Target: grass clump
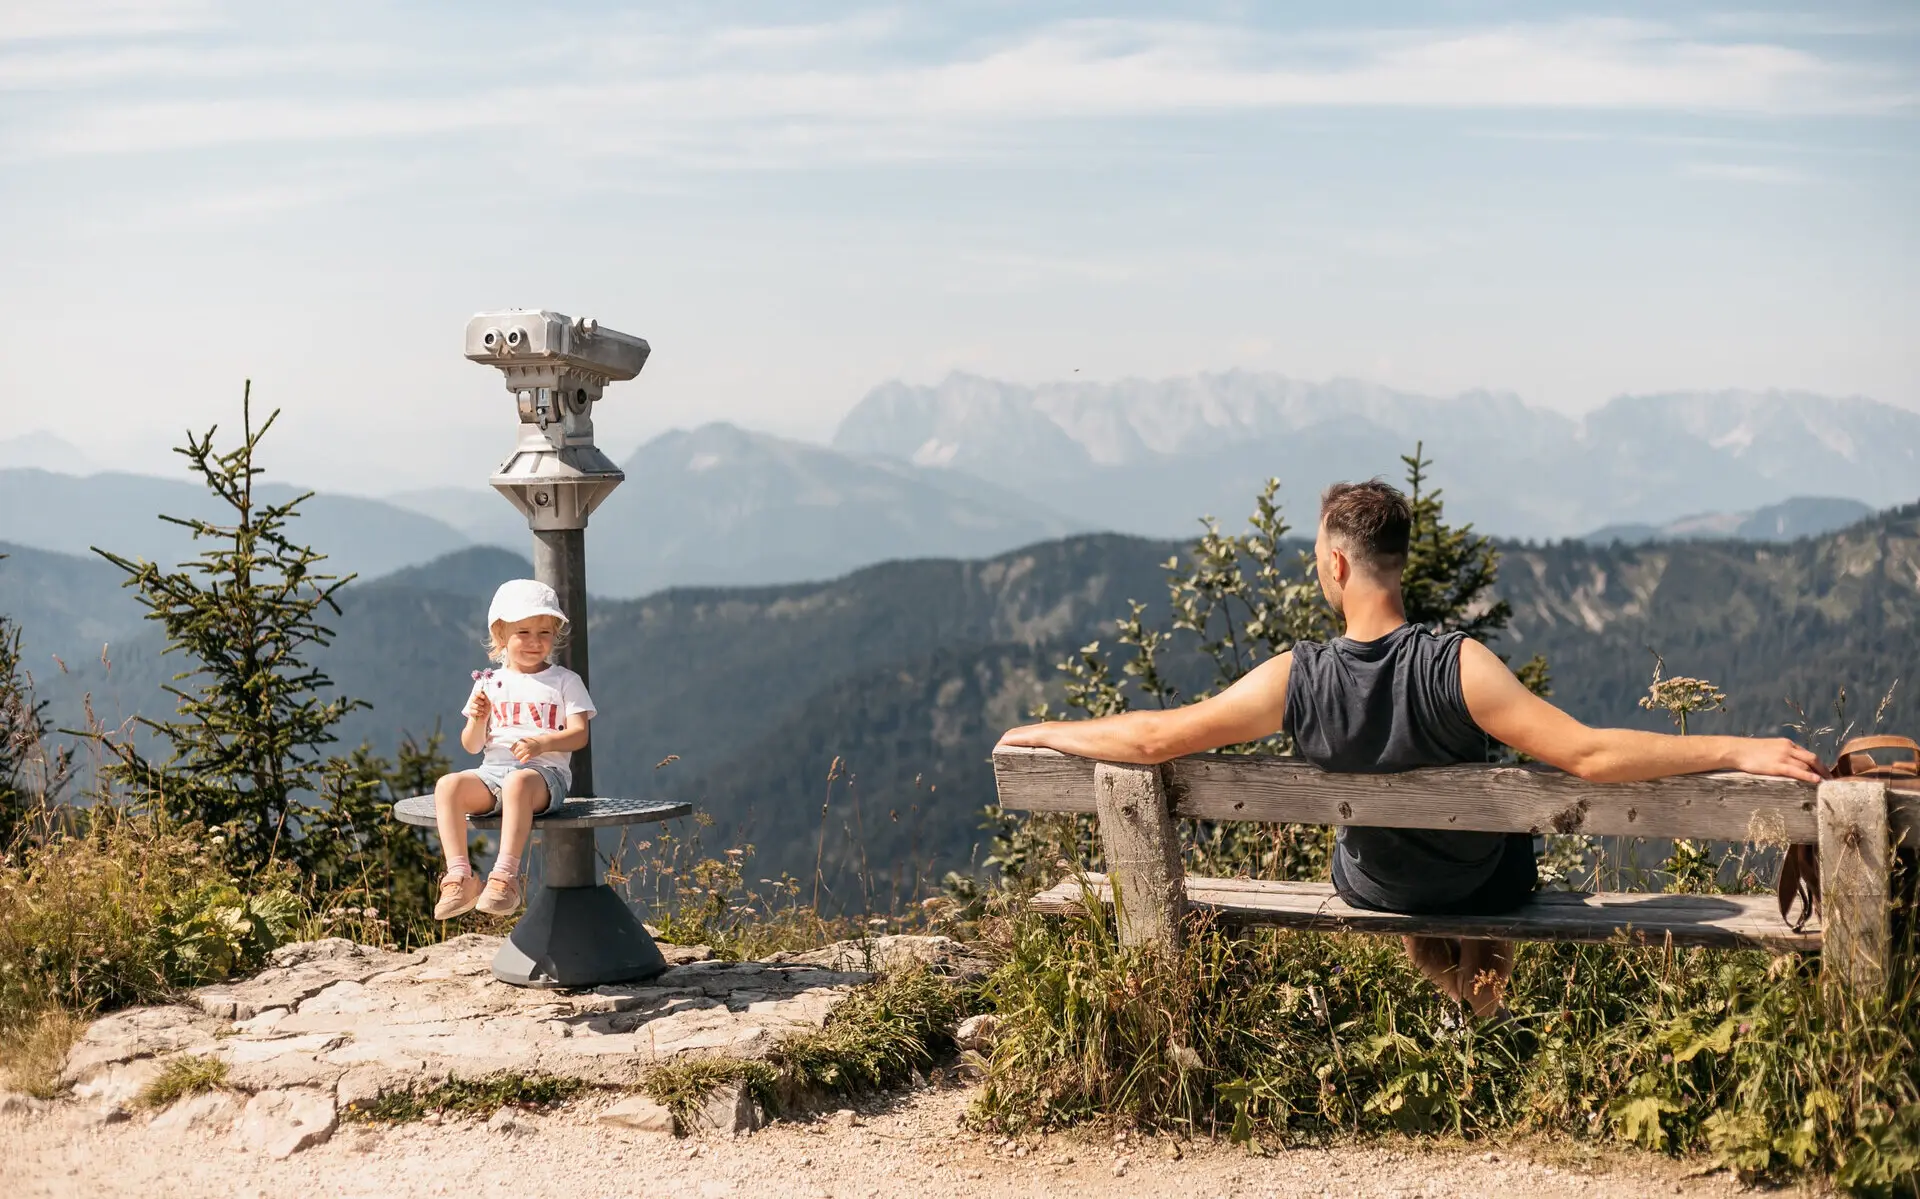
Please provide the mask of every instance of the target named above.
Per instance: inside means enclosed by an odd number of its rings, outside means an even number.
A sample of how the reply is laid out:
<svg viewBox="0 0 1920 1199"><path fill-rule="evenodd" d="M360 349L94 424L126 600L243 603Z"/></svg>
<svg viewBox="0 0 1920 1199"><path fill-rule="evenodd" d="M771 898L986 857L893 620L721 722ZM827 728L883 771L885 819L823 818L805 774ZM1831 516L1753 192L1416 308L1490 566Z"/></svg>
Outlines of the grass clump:
<svg viewBox="0 0 1920 1199"><path fill-rule="evenodd" d="M1756 951L1674 950L1566 944L1527 945L1507 998L1514 1019L1493 1029L1464 1026L1390 939L1268 931L1231 935L1197 925L1183 948L1165 958L1121 946L1105 918L1055 920L1022 914L1000 926L1007 962L985 986L1002 1026L976 1117L1008 1131L1098 1121L1276 1144L1387 1132L1475 1137L1535 1132L1675 1153L1703 1153L1751 1178L1826 1172L1843 1188L1902 1193L1920 1184L1920 1002L1903 981L1886 1004L1840 1010L1827 1004L1810 962Z"/></svg>
<svg viewBox="0 0 1920 1199"><path fill-rule="evenodd" d="M821 1030L790 1035L778 1042L768 1059L779 1072L781 1086L792 1092L849 1093L898 1085L933 1063L935 1053L946 1044L957 1021L971 1011L974 994L935 975L916 962L893 971L879 981L853 991L831 1012Z"/></svg>
<svg viewBox="0 0 1920 1199"><path fill-rule="evenodd" d="M663 1064L648 1071L640 1088L648 1097L668 1108L684 1129L712 1093L725 1086L745 1082L765 1110L776 1110L780 1071L768 1062L714 1057L703 1057Z"/></svg>
<svg viewBox="0 0 1920 1199"><path fill-rule="evenodd" d="M182 1098L212 1090L225 1084L230 1068L224 1060L212 1057L191 1055L173 1058L164 1065L160 1074L144 1088L138 1099L139 1105L151 1109L163 1108Z"/></svg>
<svg viewBox="0 0 1920 1199"><path fill-rule="evenodd" d="M59 1080L69 1050L84 1031L85 1023L60 1007L43 1008L28 1015L18 1023L0 1023L0 1088L18 1091L40 1099L53 1099L60 1089Z"/></svg>
<svg viewBox="0 0 1920 1199"><path fill-rule="evenodd" d="M846 1095L896 1086L933 1064L936 1054L950 1045L951 1029L976 1004L976 992L936 976L914 962L852 992L831 1012L821 1030L786 1035L777 1041L764 1060L749 1061L721 1058L698 1058L664 1064L648 1072L642 1090L685 1122L715 1089L737 1082L747 1082L764 1109L776 1113L792 1110L811 1097L826 1094Z"/></svg>
<svg viewBox="0 0 1920 1199"><path fill-rule="evenodd" d="M415 1121L433 1113L481 1118L490 1116L504 1106L545 1108L570 1100L586 1090L589 1084L577 1078L502 1072L475 1079L450 1078L445 1082L426 1090L387 1092L368 1104L350 1104L343 1114L349 1119L370 1123L397 1123Z"/></svg>

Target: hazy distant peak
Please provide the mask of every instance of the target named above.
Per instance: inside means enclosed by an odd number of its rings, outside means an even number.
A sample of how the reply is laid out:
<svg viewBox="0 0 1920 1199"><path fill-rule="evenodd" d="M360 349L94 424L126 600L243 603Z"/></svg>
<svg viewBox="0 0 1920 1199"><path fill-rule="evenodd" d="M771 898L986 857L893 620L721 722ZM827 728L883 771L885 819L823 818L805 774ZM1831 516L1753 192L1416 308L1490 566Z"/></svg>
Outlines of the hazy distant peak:
<svg viewBox="0 0 1920 1199"><path fill-rule="evenodd" d="M0 469L15 468L33 468L66 475L84 475L95 469L90 460L77 446L47 431L36 430L0 439Z"/></svg>
<svg viewBox="0 0 1920 1199"><path fill-rule="evenodd" d="M1665 541L1733 539L1751 541L1786 542L1838 531L1875 515L1875 509L1856 500L1826 496L1799 496L1752 511L1695 513L1661 524L1614 524L1591 532L1582 539L1593 544L1623 543L1636 544Z"/></svg>

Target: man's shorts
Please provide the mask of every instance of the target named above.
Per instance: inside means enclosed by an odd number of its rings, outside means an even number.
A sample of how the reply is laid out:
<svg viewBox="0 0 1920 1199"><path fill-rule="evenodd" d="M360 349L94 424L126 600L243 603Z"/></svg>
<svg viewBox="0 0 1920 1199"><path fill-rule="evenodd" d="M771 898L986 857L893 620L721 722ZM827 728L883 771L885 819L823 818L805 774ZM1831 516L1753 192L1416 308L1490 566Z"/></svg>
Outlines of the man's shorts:
<svg viewBox="0 0 1920 1199"><path fill-rule="evenodd" d="M1359 880L1372 885L1363 890L1355 885L1340 850L1336 849L1332 866L1332 879L1336 892L1344 902L1355 908L1414 914L1495 915L1511 911L1529 901L1537 885L1537 865L1530 833L1506 834L1499 859L1491 875L1465 896L1438 891L1433 878L1395 880L1384 886L1377 880Z"/></svg>
<svg viewBox="0 0 1920 1199"><path fill-rule="evenodd" d="M539 774L548 786L549 802L546 808L535 814L536 818L558 814L565 803L569 783L559 770L543 763L508 763L487 763L465 773L475 774L487 786L494 799L492 807L485 812L472 814L478 816L496 816L501 810L501 796L505 781L512 774L519 771L533 771Z"/></svg>

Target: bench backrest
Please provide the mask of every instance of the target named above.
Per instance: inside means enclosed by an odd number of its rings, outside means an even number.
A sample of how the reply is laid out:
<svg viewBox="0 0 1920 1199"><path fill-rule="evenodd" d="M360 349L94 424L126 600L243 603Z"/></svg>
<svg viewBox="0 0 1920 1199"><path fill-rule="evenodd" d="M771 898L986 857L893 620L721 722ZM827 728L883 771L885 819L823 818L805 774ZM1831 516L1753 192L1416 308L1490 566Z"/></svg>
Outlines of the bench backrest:
<svg viewBox="0 0 1920 1199"><path fill-rule="evenodd" d="M1464 765L1391 774L1332 774L1295 759L1212 754L1184 757L1165 764L1160 771L1173 816L1214 820L1544 833L1567 833L1809 844L1818 843L1817 786L1792 780L1727 772L1684 776L1639 783L1593 784L1547 766ZM1095 813L1094 761L1043 749L1004 748L993 754L1000 807L1037 812ZM1920 844L1920 788L1889 793L1888 822L1894 843Z"/></svg>

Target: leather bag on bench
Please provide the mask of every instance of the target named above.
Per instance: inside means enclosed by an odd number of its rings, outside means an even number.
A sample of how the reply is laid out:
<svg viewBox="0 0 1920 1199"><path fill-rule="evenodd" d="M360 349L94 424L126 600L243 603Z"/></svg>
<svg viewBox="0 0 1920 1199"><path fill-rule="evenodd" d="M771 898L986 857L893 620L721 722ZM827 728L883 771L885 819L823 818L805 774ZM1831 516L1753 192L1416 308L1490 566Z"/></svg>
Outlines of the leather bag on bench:
<svg viewBox="0 0 1920 1199"><path fill-rule="evenodd" d="M1843 744L1830 774L1836 778L1913 779L1920 776L1920 744L1907 737L1883 735L1854 738ZM1796 931L1802 931L1808 919L1817 914L1820 900L1820 865L1817 845L1798 844L1789 846L1782 860L1777 896L1781 916ZM1874 751L1881 751L1881 757L1876 759ZM1798 915L1793 915L1797 903Z"/></svg>

